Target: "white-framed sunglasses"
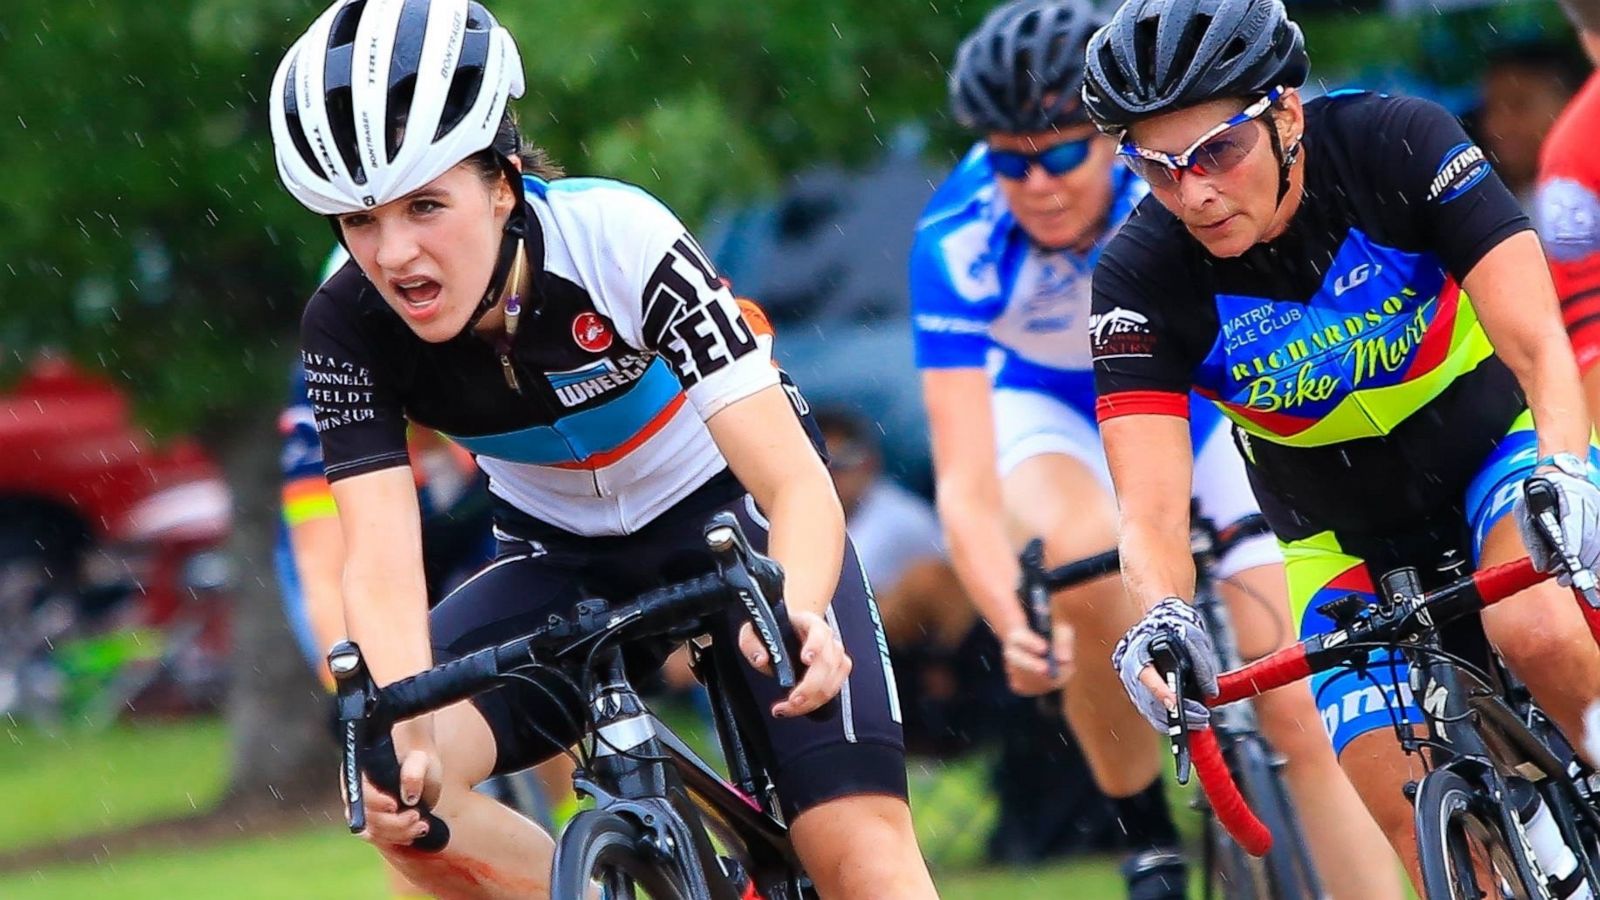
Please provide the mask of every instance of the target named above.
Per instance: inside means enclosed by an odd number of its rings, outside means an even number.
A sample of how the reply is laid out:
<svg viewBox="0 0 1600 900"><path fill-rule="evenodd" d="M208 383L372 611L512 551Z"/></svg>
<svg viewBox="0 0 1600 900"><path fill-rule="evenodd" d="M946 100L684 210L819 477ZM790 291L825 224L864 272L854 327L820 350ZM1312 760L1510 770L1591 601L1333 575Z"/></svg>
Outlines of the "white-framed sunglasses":
<svg viewBox="0 0 1600 900"><path fill-rule="evenodd" d="M1186 170L1203 177L1227 172L1238 166L1254 149L1261 137L1261 132L1249 124L1264 114L1284 93L1284 87L1276 87L1241 111L1205 132L1184 151L1173 154L1137 146L1127 137L1119 144L1117 155L1125 164L1154 188L1175 187Z"/></svg>

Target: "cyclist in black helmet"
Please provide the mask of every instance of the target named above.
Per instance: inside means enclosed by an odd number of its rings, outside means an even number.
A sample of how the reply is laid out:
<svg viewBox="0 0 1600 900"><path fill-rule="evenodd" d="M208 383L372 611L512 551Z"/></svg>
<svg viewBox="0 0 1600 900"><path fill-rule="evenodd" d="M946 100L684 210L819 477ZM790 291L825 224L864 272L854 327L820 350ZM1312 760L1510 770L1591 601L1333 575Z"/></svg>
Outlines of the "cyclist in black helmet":
<svg viewBox="0 0 1600 900"><path fill-rule="evenodd" d="M1090 279L1095 260L1148 189L1134 174L1115 165L1115 143L1091 125L1081 99L1085 47L1104 18L1088 0L1013 0L994 9L958 49L948 83L955 119L982 136L935 193L919 222L911 262L913 322L933 445L941 515L962 584L1002 644L1008 684L1020 695L1063 689L1064 712L1134 854L1123 864L1130 897L1183 897L1186 879L1162 789L1160 740L1144 731L1110 667L1069 663L1103 658L1141 613L1116 577L1055 595L1055 647L1031 629L1014 594L1019 574L1012 537L1042 536L1051 565L1101 551L1116 541L1116 510L1095 420L1091 343L1120 341L1119 322L1090 319ZM1387 854L1383 841L1323 740L1309 692L1300 687L1261 698L1262 727L1289 762L1285 772L1332 897L1398 898L1401 886L1393 872L1367 873L1344 864L1348 858ZM1281 557L1269 536L1244 541L1220 559L1216 572L1245 653L1261 655L1293 637ZM1222 416L1202 401L1191 423L1200 511L1223 527L1257 510L1245 473Z"/></svg>
<svg viewBox="0 0 1600 900"><path fill-rule="evenodd" d="M1403 565L1417 568L1426 582L1531 553L1546 572L1553 563L1529 535L1519 486L1536 471L1557 486L1565 542L1588 566L1600 559L1600 504L1583 395L1539 242L1513 198L1450 113L1427 101L1345 90L1304 103L1297 91L1309 74L1303 38L1279 0L1132 0L1090 41L1084 100L1097 125L1120 139L1119 154L1151 184L1152 194L1101 257L1094 279L1094 311L1136 323L1115 353L1098 347L1095 363L1100 422L1120 505L1124 579L1147 612L1112 657L1130 695L1153 723L1173 699L1147 664L1155 626L1177 627L1197 661L1209 658L1208 639L1185 601L1193 578L1185 536L1190 484L1185 417L1191 389L1213 399L1233 422L1260 507L1280 540L1302 635L1328 629L1321 604L1349 593L1372 595L1374 575ZM1416 879L1416 849L1404 782L1420 776L1419 762L1401 751L1390 724L1401 714L1418 723L1403 659L1380 653L1367 670L1314 677L1312 686L1342 765ZM1569 736L1580 738L1583 707L1600 691L1600 657L1566 591L1549 584L1483 615L1481 633L1455 636L1463 652L1482 652L1483 633Z"/></svg>

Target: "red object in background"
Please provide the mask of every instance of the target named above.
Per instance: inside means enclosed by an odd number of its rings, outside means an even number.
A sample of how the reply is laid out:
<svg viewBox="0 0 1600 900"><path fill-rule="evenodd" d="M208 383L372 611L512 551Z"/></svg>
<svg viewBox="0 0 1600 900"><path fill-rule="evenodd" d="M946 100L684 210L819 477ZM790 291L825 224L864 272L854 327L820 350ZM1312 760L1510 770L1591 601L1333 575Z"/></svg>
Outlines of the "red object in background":
<svg viewBox="0 0 1600 900"><path fill-rule="evenodd" d="M182 577L183 565L195 552L217 546L226 539L231 525L231 496L217 463L194 441L183 438L160 447L131 420L127 395L109 380L81 370L62 358L46 357L37 361L12 391L0 395L0 510L22 509L23 522L0 522L27 529L29 515L50 516L52 522L72 521L80 526L92 545L122 556L145 599L143 620L149 625L165 625L185 599Z"/></svg>

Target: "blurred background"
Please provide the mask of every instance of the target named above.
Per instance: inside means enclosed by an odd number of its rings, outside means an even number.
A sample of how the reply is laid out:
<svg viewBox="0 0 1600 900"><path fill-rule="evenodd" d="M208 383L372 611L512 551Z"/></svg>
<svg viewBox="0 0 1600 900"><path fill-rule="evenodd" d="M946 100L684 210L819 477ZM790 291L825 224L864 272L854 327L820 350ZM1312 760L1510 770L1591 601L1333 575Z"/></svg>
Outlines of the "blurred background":
<svg viewBox="0 0 1600 900"><path fill-rule="evenodd" d="M340 833L325 705L283 619L271 562L280 524L279 416L285 406L299 314L331 245L329 230L277 186L264 95L283 49L324 6L316 0L6 0L0 7L0 714L0 797L0 897L195 896L385 897L373 854ZM887 475L915 494L930 491L929 464L907 314L906 259L919 209L971 141L945 115L944 71L956 45L993 4L971 0L584 0L503 0L489 5L519 39L530 89L517 107L526 131L573 174L618 177L655 192L691 225L740 294L760 300L776 325L778 354L813 403L853 410L869 422ZM1555 3L1531 0L1290 0L1314 59L1312 93L1352 86L1431 96L1464 118L1516 192L1529 190L1543 132L1588 70ZM932 750L913 765L919 828L948 896L1105 896L1118 890L1113 866L1093 859L996 870L992 833L1003 824L982 740Z"/></svg>

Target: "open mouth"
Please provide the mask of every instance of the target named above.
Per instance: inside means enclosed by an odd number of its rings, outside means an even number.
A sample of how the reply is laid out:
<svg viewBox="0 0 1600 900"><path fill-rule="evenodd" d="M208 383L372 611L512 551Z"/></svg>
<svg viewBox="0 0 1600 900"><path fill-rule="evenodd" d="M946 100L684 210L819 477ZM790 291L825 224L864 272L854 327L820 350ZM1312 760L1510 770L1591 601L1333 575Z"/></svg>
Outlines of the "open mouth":
<svg viewBox="0 0 1600 900"><path fill-rule="evenodd" d="M438 282L423 276L392 282L404 306L406 313L416 319L430 318L436 311L442 287Z"/></svg>

